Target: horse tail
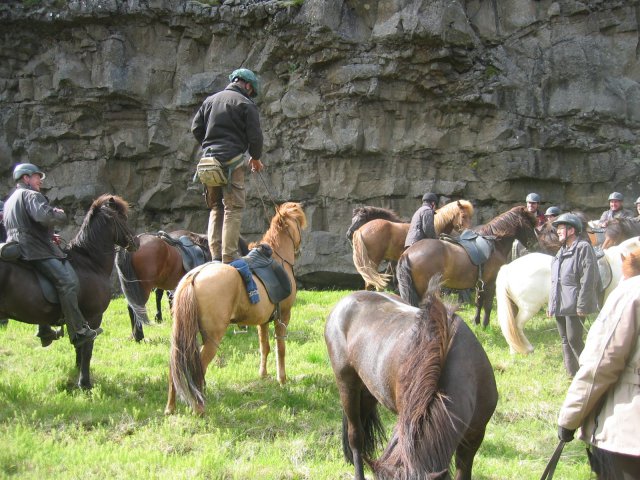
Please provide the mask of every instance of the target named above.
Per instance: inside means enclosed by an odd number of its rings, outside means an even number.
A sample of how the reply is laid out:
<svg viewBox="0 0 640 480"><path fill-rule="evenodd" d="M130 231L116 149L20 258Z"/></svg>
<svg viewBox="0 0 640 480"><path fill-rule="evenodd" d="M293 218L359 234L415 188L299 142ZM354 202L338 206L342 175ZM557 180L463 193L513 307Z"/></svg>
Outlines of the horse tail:
<svg viewBox="0 0 640 480"><path fill-rule="evenodd" d="M431 281L428 291L424 298L412 336L412 343L407 350L407 356L400 369L399 390L403 392L402 405L391 439L383 454L373 465L375 472L383 478L394 471L389 478L422 478L425 472L440 473L448 471L452 455L456 448L460 435L449 410L450 400L439 387L440 379L455 331L455 317L440 300L435 292L439 278L435 281Z"/></svg>
<svg viewBox="0 0 640 480"><path fill-rule="evenodd" d="M193 284L195 279L195 273L188 273L179 283L173 298L172 312L173 320L172 339L170 355L170 376L177 394L196 411L196 406L204 403L203 391L204 387L204 373L201 362L197 337L199 330L199 312Z"/></svg>
<svg viewBox="0 0 640 480"><path fill-rule="evenodd" d="M363 408L360 409L360 419L363 430L363 445L361 453L364 460L370 465L379 445L381 445L386 439L385 431L376 405L372 408L367 409ZM349 444L348 433L348 421L346 416L343 411L342 432L342 439L343 453L345 458L349 463L353 464L353 453Z"/></svg>
<svg viewBox="0 0 640 480"><path fill-rule="evenodd" d="M134 315L136 326L139 330L143 324L150 324L146 309L146 302L148 298L142 288L140 280L137 277L132 260L132 254L122 248L118 248L116 254L116 267L122 291L130 308Z"/></svg>
<svg viewBox="0 0 640 480"><path fill-rule="evenodd" d="M414 285L411 273L411 267L408 255L403 254L399 259L396 270L396 276L398 284L398 289L402 298L403 299L412 305L418 307L420 300Z"/></svg>
<svg viewBox="0 0 640 480"><path fill-rule="evenodd" d="M518 312L518 307L512 297L509 286L509 264L499 269L496 279L496 289L497 315L501 330L512 352L516 352L522 354L527 354L533 352L533 347L524 334L521 327L518 326L516 319Z"/></svg>
<svg viewBox="0 0 640 480"><path fill-rule="evenodd" d="M388 274L378 272L377 267L370 258L365 244L363 240L360 230L356 230L353 235L352 241L353 243L353 261L356 268L364 280L366 285L370 285L375 286L376 290L381 291L385 289L392 276Z"/></svg>

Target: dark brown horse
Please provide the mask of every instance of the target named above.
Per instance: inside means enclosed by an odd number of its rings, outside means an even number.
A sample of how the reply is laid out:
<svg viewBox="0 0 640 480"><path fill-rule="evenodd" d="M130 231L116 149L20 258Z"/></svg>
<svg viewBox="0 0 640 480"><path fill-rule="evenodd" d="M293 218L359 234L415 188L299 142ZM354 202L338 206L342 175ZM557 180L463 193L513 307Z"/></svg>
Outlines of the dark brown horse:
<svg viewBox="0 0 640 480"><path fill-rule="evenodd" d="M355 465L355 480L364 480L364 463L368 464L378 479L425 479L448 478L451 460L455 453L456 480L471 480L473 460L483 440L486 427L496 407L498 396L493 370L485 352L474 334L460 318L444 306L431 288L419 309L408 305L395 295L364 291L352 293L338 302L329 316L325 328L325 339L343 407L343 451L346 459ZM398 415L392 437L381 457L375 460L376 451L385 441L378 411L379 403Z"/></svg>
<svg viewBox="0 0 640 480"><path fill-rule="evenodd" d="M475 324L479 324L482 309L484 309L483 325L488 326L495 290L495 281L499 268L506 263L514 240L517 239L528 248L534 247L536 242L535 227L536 221L534 216L526 211L525 206L517 206L493 219L485 225L476 227L474 230L481 235L495 237L493 251L488 259L482 266L482 275L479 279L480 268L472 263L468 254L459 244L433 239L425 239L415 243L404 252L398 263L397 272L400 294L406 301L416 306L420 297L426 290L430 280L436 274L442 275L443 285L453 289L464 289L477 287Z"/></svg>
<svg viewBox="0 0 640 480"><path fill-rule="evenodd" d="M127 224L128 204L118 196L102 195L93 202L76 237L69 244L66 253L80 280L78 299L79 307L90 326L95 329L101 324L103 314L109 304L111 297L111 284L110 277L113 269L116 245L132 250L137 247L136 239ZM26 323L50 326L62 324L60 305L49 302L44 296L34 269L28 263L0 261L0 317L5 316ZM93 349L93 340L76 348L76 364L80 371L78 386L82 388L91 388L90 365Z"/></svg>
<svg viewBox="0 0 640 480"><path fill-rule="evenodd" d="M604 233L605 239L602 245L603 249L618 245L629 238L640 235L640 221L632 218L614 218L608 222Z"/></svg>
<svg viewBox="0 0 640 480"><path fill-rule="evenodd" d="M349 241L352 241L353 233L365 224L373 220L380 219L396 223L408 223L401 218L392 210L379 207L369 206L354 208L351 224L346 232L346 236Z"/></svg>
<svg viewBox="0 0 640 480"><path fill-rule="evenodd" d="M157 233L144 233L137 235L140 246L138 250L132 253L119 249L116 255L116 265L122 290L127 300L133 338L137 341L144 339L143 324L149 324L146 307L151 291L155 288L156 304L156 321L162 321L161 306L161 299L164 291L170 291L175 289L179 281L186 273L180 247L176 244L180 238L186 236L202 251L205 261L210 261L211 257L206 235L199 234L185 230L176 230L167 234ZM239 251L243 256L248 253L247 245L243 238L239 240Z"/></svg>

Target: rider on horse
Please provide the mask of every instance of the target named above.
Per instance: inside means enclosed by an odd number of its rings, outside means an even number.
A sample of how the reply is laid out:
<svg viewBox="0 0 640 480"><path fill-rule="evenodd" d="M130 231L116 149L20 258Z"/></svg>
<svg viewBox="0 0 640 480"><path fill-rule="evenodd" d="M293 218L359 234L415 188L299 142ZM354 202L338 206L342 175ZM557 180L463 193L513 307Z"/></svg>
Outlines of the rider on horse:
<svg viewBox="0 0 640 480"><path fill-rule="evenodd" d="M599 227L603 228L607 226L608 222L614 218L632 218L633 214L628 210L623 207L623 203L624 197L622 193L618 192L612 192L608 198L610 208L603 212L599 220Z"/></svg>
<svg viewBox="0 0 640 480"><path fill-rule="evenodd" d="M15 190L5 203L5 224L9 241L18 241L21 259L32 265L35 269L52 282L58 293L61 308L72 344L77 347L95 338L103 331L99 327L95 330L90 328L78 306L79 281L74 269L66 259L66 255L54 240L53 227L65 222L67 218L64 210L50 206L49 201L40 191L45 175L37 166L29 163L17 164L13 171L13 178L17 183ZM40 328L38 335L44 347L60 337L62 333L45 326Z"/></svg>
<svg viewBox="0 0 640 480"><path fill-rule="evenodd" d="M437 238L434 223L434 217L438 202L438 198L436 194L430 192L423 194L422 201L422 205L413 215L404 245L406 249L416 242L425 238Z"/></svg>

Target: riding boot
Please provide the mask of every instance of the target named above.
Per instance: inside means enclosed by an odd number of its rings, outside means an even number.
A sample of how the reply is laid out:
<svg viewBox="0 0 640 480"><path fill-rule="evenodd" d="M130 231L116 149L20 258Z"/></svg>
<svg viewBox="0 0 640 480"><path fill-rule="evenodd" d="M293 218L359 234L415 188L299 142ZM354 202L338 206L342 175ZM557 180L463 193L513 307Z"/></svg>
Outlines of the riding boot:
<svg viewBox="0 0 640 480"><path fill-rule="evenodd" d="M225 209L225 213L222 234L222 259L223 263L230 263L239 258L238 251L238 243L240 235L240 229L243 210L241 209Z"/></svg>
<svg viewBox="0 0 640 480"><path fill-rule="evenodd" d="M42 347L47 347L54 341L64 336L64 329L54 329L49 325L39 325L38 332L36 336L40 339Z"/></svg>
<svg viewBox="0 0 640 480"><path fill-rule="evenodd" d="M563 357L565 368L567 373L570 377L574 377L577 372L579 368L578 360L570 344L568 343L562 343Z"/></svg>

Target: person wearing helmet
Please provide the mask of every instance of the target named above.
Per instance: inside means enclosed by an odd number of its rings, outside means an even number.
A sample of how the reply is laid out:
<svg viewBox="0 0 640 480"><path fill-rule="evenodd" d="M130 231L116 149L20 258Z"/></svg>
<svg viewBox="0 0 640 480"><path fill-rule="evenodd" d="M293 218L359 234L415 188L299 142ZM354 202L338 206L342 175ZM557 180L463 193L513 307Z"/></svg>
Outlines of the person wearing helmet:
<svg viewBox="0 0 640 480"><path fill-rule="evenodd" d="M47 199L40 191L45 175L37 166L29 163L17 164L13 171L13 179L17 182L16 189L5 202L4 219L8 240L18 242L22 261L26 261L52 282L58 293L62 314L68 330L71 343L77 347L96 338L103 330L99 328L95 330L90 328L78 306L77 294L79 289L78 277L63 252L54 240L53 227L64 223L67 217L62 209L52 207ZM40 326L38 335L44 347L61 336L62 332L54 330L47 326Z"/></svg>
<svg viewBox="0 0 640 480"><path fill-rule="evenodd" d="M609 205L609 209L603 212L598 222L598 227L605 228L610 220L614 218L633 218L633 213L623 207L624 196L619 192L613 192L608 196Z"/></svg>
<svg viewBox="0 0 640 480"><path fill-rule="evenodd" d="M635 202L636 211L638 215L635 218L636 221L640 221L640 197L638 197Z"/></svg>
<svg viewBox="0 0 640 480"><path fill-rule="evenodd" d="M597 300L600 289L600 279L595 252L590 242L580 235L584 224L576 214L564 213L551 223L556 229L561 247L552 260L551 269L551 287L548 308L548 316L555 316L558 330L561 338L564 364L568 375L573 377L578 369L578 358L584 347L583 336L583 321L587 315L597 310Z"/></svg>
<svg viewBox="0 0 640 480"><path fill-rule="evenodd" d="M438 197L434 193L428 192L423 195L422 200L422 206L416 211L412 217L404 246L407 248L419 240L426 238L436 238L436 234L434 222L435 211L438 203Z"/></svg>
<svg viewBox="0 0 640 480"><path fill-rule="evenodd" d="M547 209L544 214L546 223L547 222L553 222L562 212L560 208L556 206L552 206L548 208Z"/></svg>
<svg viewBox="0 0 640 480"><path fill-rule="evenodd" d="M535 215L537 223L536 225L536 229L539 230L541 229L545 222L545 217L543 213L539 209L539 205L541 201L541 198L539 194L533 192L526 195L526 207L527 211Z"/></svg>
<svg viewBox="0 0 640 480"><path fill-rule="evenodd" d="M207 205L210 210L208 229L209 248L213 259L229 263L239 257L237 253L242 216L245 205L245 174L247 167L252 172L259 172L265 167L261 161L263 146L263 138L258 109L253 99L259 94L260 85L257 76L250 70L243 68L233 71L229 76L230 82L225 89L206 98L193 119L191 131L203 150L203 156L216 158L229 173L227 185L215 187L205 186L205 194ZM245 161L247 151L250 159Z"/></svg>

